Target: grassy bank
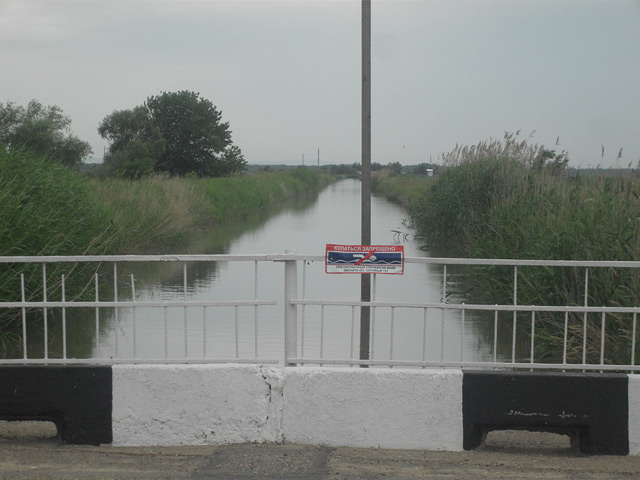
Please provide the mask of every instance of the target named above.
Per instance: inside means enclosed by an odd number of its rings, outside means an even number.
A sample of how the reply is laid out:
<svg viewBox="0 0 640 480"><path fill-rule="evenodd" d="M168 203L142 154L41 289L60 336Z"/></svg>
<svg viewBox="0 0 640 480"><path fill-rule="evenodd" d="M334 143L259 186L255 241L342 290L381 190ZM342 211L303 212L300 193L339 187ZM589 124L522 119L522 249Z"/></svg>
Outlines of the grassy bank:
<svg viewBox="0 0 640 480"><path fill-rule="evenodd" d="M94 180L24 151L9 153L0 148L0 255L69 255L143 253L158 245L169 246L195 230L239 219L284 205L287 201L316 193L334 179L302 167L282 172L220 178L199 179L155 176L138 180Z"/></svg>
<svg viewBox="0 0 640 480"><path fill-rule="evenodd" d="M447 171L410 206L410 219L419 234L431 248L445 248L450 256L488 258L591 260L640 260L640 182L636 174L614 177L566 177L553 156L541 157L542 148L513 142L508 137L504 143L485 144L456 154ZM519 269L518 300L520 304L547 305L584 305L585 269L532 267ZM595 269L589 272L588 304L597 306L636 305L640 303L640 275L632 269ZM496 267L474 270L474 283L465 285L475 299L483 302L508 304L513 301L513 270ZM606 349L608 362L627 362L630 356L631 318L609 315L607 319ZM549 315L540 320L536 342L538 359L559 357L565 319ZM575 361L582 360L582 317L570 319L569 330L575 340L569 346L569 358ZM594 317L587 335L587 360L596 360L600 350L600 321Z"/></svg>
<svg viewBox="0 0 640 480"><path fill-rule="evenodd" d="M154 177L139 180L92 180L83 175L25 151L7 152L0 147L0 256L33 255L73 255L149 253L161 246L168 247L182 241L193 232L278 207L292 199L316 193L333 179L302 168L282 172L212 179ZM41 266L33 265L14 270L4 266L0 272L0 298L15 301L21 299L20 273L25 273L25 289L29 298L42 298ZM51 279L47 286L48 298L60 297L60 278L63 273L67 279L66 288L67 299L81 295L87 284L74 284L74 278L91 278L86 275L74 275L75 266L51 268L46 273ZM2 338L2 320L0 320L0 342Z"/></svg>
<svg viewBox="0 0 640 480"><path fill-rule="evenodd" d="M331 181L331 177L319 175L307 169L301 168L282 172L210 179L154 177L138 180L117 180L91 181L98 202L106 207L117 234L117 251L121 253L148 252L158 245L170 246L180 243L195 230L246 217L285 204L288 200L315 193Z"/></svg>
<svg viewBox="0 0 640 480"><path fill-rule="evenodd" d="M395 174L391 174L387 171L383 171L372 177L372 191L376 194L384 197L391 202L398 204L408 209L424 194L425 189L435 182L435 178L422 175L411 175L407 174L401 175Z"/></svg>

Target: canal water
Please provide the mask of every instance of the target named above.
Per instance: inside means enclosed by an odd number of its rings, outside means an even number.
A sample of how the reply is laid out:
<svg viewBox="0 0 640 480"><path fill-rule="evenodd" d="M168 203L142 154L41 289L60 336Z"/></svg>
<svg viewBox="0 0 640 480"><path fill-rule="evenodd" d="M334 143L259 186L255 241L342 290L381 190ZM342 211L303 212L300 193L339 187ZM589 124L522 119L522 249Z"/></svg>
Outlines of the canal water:
<svg viewBox="0 0 640 480"><path fill-rule="evenodd" d="M67 356L82 358L146 358L269 359L283 361L283 291L284 269L282 263L258 263L257 272L254 262L217 262L213 263L188 263L187 268L186 294L190 300L202 300L276 300L276 306L251 307L176 307L100 309L98 327L94 333L95 313L86 311L83 319L70 316L67 322ZM176 251L163 253L270 254L294 251L300 254L323 255L327 244L360 244L360 181L342 180L327 187L315 198L307 199L274 214L261 215L197 236ZM481 335L472 321L466 321L463 330L459 313L436 310L378 308L372 312L372 358L382 360L472 360L487 357ZM351 307L299 307L298 354L305 357L334 359L357 358L359 349L359 311ZM123 301L134 297L138 301L183 299L185 294L183 267L178 263L143 265L134 263L118 265L118 298ZM442 298L442 272L438 267L421 264L406 264L404 275L375 275L376 300L396 300L412 302L439 302ZM299 292L309 299L335 299L358 300L360 295L360 275L327 275L322 262L298 262ZM403 224L406 213L403 209L375 195L372 199L372 244L403 244L407 257L428 255ZM60 355L54 335L50 335L52 357Z"/></svg>

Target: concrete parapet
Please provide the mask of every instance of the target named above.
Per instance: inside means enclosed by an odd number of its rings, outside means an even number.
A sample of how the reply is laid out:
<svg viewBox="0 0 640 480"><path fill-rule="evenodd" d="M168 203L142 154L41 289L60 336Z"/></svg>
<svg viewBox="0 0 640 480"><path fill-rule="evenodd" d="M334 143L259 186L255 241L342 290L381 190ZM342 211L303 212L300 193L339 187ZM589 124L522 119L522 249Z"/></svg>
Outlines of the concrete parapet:
<svg viewBox="0 0 640 480"><path fill-rule="evenodd" d="M585 454L640 455L640 376L619 374L493 371L462 371L458 369L404 369L300 367L284 368L260 365L208 364L172 365L148 364L103 366L0 366L0 420L50 420L55 422L62 440L68 443L109 443L126 446L177 445L209 445L254 442L285 442L333 446L399 448L452 451L479 447L486 432L498 429L528 429L570 434Z"/></svg>
<svg viewBox="0 0 640 480"><path fill-rule="evenodd" d="M337 446L398 448L440 450L462 450L462 372L458 370L383 369L311 368L294 368L285 370L283 421L284 438L291 442L305 444L321 444Z"/></svg>
<svg viewBox="0 0 640 480"><path fill-rule="evenodd" d="M113 369L113 442L117 445L202 445L249 442L272 442L281 440L280 415L282 371L263 366L249 365L115 365Z"/></svg>

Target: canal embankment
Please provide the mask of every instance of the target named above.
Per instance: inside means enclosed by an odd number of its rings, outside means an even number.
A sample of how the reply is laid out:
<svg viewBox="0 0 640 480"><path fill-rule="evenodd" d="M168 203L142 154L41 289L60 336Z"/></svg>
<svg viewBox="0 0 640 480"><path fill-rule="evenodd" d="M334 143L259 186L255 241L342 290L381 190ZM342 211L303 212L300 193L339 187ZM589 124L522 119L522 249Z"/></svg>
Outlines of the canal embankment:
<svg viewBox="0 0 640 480"><path fill-rule="evenodd" d="M198 234L254 216L262 216L298 199L313 197L337 178L301 167L285 171L217 178L152 176L136 180L124 179L96 179L20 149L9 152L0 149L0 256L90 255L145 253L181 250ZM29 298L42 297L40 273L28 269L18 273L8 268L0 272L0 298L17 301L21 296L20 273L24 273L24 289ZM80 273L75 266L73 271L50 271L50 276L58 278L65 273L68 298L80 295L86 290L86 283L74 284ZM16 317L10 312L0 318L0 341L12 342L15 336L7 325ZM58 294L61 286L59 282L48 285L50 295Z"/></svg>

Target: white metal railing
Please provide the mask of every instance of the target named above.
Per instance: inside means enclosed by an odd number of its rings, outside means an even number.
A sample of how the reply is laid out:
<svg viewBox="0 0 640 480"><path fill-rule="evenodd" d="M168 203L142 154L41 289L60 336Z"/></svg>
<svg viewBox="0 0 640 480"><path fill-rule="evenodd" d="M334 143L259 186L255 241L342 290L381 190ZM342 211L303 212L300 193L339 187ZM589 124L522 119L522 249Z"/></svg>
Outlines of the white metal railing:
<svg viewBox="0 0 640 480"><path fill-rule="evenodd" d="M6 340L0 364L51 363L282 363L287 366L310 364L324 365L543 369L597 371L637 371L636 358L637 317L640 307L620 304L604 306L589 305L591 273L598 270L639 272L640 262L618 262L432 258L406 257L407 269L428 269L428 274L436 278L439 291L436 299L419 293L416 298L385 299L380 276L373 276L372 302L362 302L342 292L313 299L315 283L335 281L336 275L323 275L324 256L290 253L273 255L174 255L19 257L0 257L0 267L13 270L20 285L20 299L0 302L0 313L19 313L19 354L10 355ZM579 305L527 305L518 303L518 283L527 277L518 271L523 268L536 267L547 269L569 268L583 274L583 295ZM189 268L204 263L253 263L253 282L246 278L238 291L244 298L215 299L195 296L189 284ZM456 268L481 267L513 268L511 302L495 305L471 303L460 291ZM140 298L135 272L124 276L119 267L135 264L170 264L178 267L182 284L172 290L173 298ZM108 336L111 343L108 355L69 353L68 311L82 311L85 324L92 323L94 351ZM97 270L85 284L81 295L68 299L66 273L54 278L47 268L53 265L64 266L93 265ZM223 355L210 343L211 331L223 319L210 314L212 310L232 309L233 332L223 343L235 345L232 355ZM139 315L144 310L150 311L159 332L159 354L142 354L139 347L150 339L140 339ZM359 308L371 308L370 360L361 360L354 356L359 342ZM34 275L33 268L39 268L41 279L35 294L25 286L25 275ZM273 270L260 275L263 264L283 266L284 282L275 282ZM260 339L275 332L278 345L263 354ZM248 353L242 331L249 330L254 348ZM202 312L195 334L192 319L194 309ZM55 311L57 330L53 339L50 317ZM177 335L185 342L178 355L174 343ZM606 339L611 335L622 337L610 348ZM33 338L31 322L39 322L37 339ZM261 298L261 285L269 286L268 298ZM265 320L264 310L269 308L275 323ZM181 310L181 327L176 326L175 310ZM30 353L33 341L41 346L35 355ZM540 353L541 345L555 345L550 351ZM611 361L608 356L614 347L617 361ZM251 315L253 327L247 327L246 317ZM128 315L126 322L120 318L125 311ZM167 317L170 310L174 313L171 322ZM122 295L124 281L128 294ZM128 323L126 333L120 323ZM52 344L62 345L51 351ZM302 277L297 277L302 264Z"/></svg>

